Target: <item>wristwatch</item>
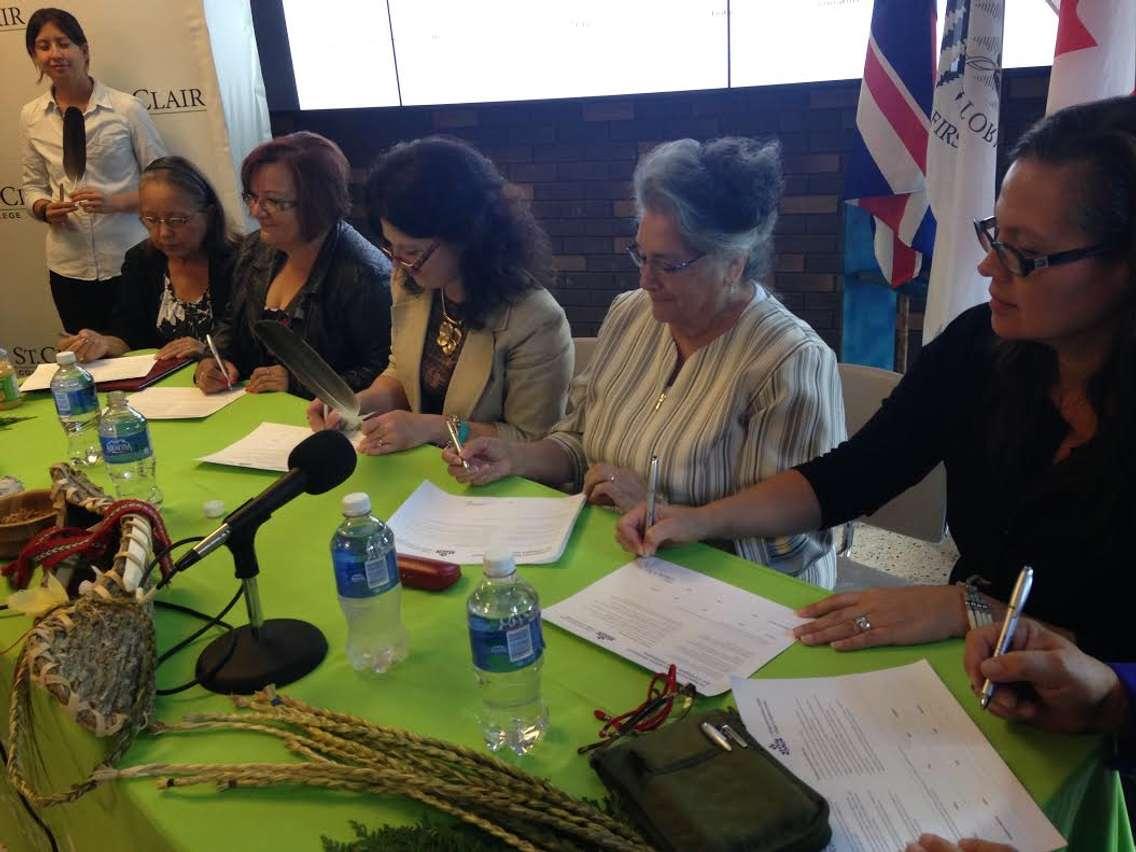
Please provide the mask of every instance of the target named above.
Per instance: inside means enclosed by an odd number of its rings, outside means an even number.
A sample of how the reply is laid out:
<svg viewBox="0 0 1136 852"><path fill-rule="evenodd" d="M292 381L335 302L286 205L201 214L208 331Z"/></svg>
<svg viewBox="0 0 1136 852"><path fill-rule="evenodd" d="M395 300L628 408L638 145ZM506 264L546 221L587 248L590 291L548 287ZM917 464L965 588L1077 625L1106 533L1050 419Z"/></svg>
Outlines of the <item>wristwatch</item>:
<svg viewBox="0 0 1136 852"><path fill-rule="evenodd" d="M961 581L958 585L963 586L965 591L965 606L971 630L993 623L993 615L991 606L979 589L979 585L989 585L989 581L977 574L968 577L965 581Z"/></svg>

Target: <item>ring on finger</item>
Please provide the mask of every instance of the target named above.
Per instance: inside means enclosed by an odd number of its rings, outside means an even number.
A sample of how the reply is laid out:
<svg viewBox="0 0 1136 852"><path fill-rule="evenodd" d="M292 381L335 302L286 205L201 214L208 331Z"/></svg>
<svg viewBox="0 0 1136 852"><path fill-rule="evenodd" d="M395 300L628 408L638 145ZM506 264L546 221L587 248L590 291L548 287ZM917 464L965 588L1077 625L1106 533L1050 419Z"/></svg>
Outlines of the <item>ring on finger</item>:
<svg viewBox="0 0 1136 852"><path fill-rule="evenodd" d="M868 632L873 628L869 617L865 614L861 614L853 619L853 623L858 632Z"/></svg>

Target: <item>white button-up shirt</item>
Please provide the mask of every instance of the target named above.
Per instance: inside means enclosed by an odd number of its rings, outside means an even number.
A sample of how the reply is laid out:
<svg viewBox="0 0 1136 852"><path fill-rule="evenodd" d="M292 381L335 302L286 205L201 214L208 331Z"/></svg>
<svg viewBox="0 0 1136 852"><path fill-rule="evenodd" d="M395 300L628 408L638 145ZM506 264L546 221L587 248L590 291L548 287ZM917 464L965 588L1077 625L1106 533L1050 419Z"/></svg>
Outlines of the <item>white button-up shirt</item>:
<svg viewBox="0 0 1136 852"><path fill-rule="evenodd" d="M59 200L60 186L67 198L79 185L96 189L108 196L137 191L141 169L167 152L146 110L135 97L96 82L84 114L87 145L86 174L78 185L66 178L63 169L63 117L50 91L23 106L20 117L22 140L22 181L26 208L31 210L39 200ZM50 226L46 240L47 267L61 276L83 280L105 280L119 275L125 251L146 237L146 231L134 213L92 213L79 209L67 218L74 227Z"/></svg>

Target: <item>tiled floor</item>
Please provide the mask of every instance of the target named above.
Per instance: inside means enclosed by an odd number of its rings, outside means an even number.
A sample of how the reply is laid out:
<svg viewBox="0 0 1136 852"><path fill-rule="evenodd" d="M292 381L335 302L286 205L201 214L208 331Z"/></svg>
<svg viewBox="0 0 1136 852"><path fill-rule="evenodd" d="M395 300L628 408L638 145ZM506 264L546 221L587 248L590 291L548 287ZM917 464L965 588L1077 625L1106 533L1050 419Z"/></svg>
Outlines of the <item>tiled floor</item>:
<svg viewBox="0 0 1136 852"><path fill-rule="evenodd" d="M849 557L859 563L914 583L939 584L946 582L950 570L959 555L953 541L948 536L940 545L932 544L863 524L857 524Z"/></svg>

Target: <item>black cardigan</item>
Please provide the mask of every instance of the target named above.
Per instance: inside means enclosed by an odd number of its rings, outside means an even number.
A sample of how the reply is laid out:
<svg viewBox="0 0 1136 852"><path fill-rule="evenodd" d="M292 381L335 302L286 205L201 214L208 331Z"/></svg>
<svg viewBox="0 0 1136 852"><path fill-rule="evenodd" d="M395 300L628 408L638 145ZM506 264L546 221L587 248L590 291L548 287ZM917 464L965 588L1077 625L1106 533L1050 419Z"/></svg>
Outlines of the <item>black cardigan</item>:
<svg viewBox="0 0 1136 852"><path fill-rule="evenodd" d="M162 348L169 341L159 334L156 324L169 262L164 254L144 241L127 250L123 263L121 288L106 332L125 341L130 349ZM236 255L236 248L228 248L224 251L212 254L209 259L209 293L215 329L226 316L230 299L233 265Z"/></svg>
<svg viewBox="0 0 1136 852"><path fill-rule="evenodd" d="M994 336L987 304L966 311L929 345L880 410L856 435L825 455L796 468L809 480L822 508L822 525L829 527L869 513L916 482L942 460L947 472L948 523L961 555L950 576L953 582L978 573L993 583L988 593L1006 602L1023 563L1034 567L1035 580L1025 613L1073 631L1081 648L1105 660L1136 660L1136 644L1127 627L1131 598L1123 589L1132 552L1131 536L1136 524L1130 443L1120 458L1104 460L1101 446L1092 440L1055 465L1052 461L1069 428L1054 406L1047 407L1038 422L1015 425L1020 441L1017 463L993 450L989 437L996 393Z"/></svg>
<svg viewBox="0 0 1136 852"><path fill-rule="evenodd" d="M324 241L308 279L286 310L291 319L291 328L323 357L354 391L365 389L386 367L389 359L391 310L390 260L342 219L332 227ZM263 315L268 288L287 256L261 241L259 230L245 237L238 251L233 274L233 294L227 316L213 336L222 356L235 364L244 379L256 368L277 363L253 332L255 324ZM311 399L312 395L290 374L288 392Z"/></svg>

